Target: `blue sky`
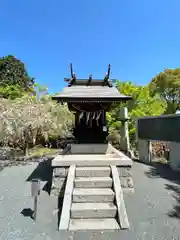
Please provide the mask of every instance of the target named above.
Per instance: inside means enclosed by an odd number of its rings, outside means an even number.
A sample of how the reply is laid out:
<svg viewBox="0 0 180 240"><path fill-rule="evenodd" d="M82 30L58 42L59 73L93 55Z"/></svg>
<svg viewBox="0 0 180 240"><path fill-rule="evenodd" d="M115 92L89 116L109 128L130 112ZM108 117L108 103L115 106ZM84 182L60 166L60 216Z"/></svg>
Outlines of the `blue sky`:
<svg viewBox="0 0 180 240"><path fill-rule="evenodd" d="M108 63L112 64L111 73L111 77L123 80L130 80L138 84L147 84L152 78L152 77L165 68L171 68L180 67L180 0L79 0L54 0L50 1L44 0L1 0L0 13L1 22L0 39L0 55L3 56L10 54L14 55L25 63L30 74L35 77L38 83L48 86L50 92L59 92L65 84L63 78L69 76L69 65L71 61L78 78L86 78L91 71L94 78L102 78L107 70Z"/></svg>

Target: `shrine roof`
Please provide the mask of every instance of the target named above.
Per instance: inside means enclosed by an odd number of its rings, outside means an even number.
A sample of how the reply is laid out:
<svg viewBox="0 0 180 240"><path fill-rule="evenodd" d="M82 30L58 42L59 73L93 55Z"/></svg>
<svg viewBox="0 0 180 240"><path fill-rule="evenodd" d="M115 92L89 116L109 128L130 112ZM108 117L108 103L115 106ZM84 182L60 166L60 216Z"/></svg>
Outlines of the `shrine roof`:
<svg viewBox="0 0 180 240"><path fill-rule="evenodd" d="M97 81L92 81L92 84L89 86L81 84L80 83L80 81L78 81L79 84L73 85L68 87L64 87L64 88L61 93L52 97L53 100L70 102L71 101L77 102L78 101L90 101L109 102L118 102L123 101L130 100L133 98L132 97L124 95L119 92L116 87L103 86L103 85L97 83Z"/></svg>

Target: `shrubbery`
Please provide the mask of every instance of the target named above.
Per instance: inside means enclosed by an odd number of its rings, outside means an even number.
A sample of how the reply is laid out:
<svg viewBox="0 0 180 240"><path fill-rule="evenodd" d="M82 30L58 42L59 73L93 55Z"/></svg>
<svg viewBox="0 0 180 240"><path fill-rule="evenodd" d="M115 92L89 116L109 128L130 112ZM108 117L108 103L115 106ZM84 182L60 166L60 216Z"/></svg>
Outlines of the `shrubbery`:
<svg viewBox="0 0 180 240"><path fill-rule="evenodd" d="M40 143L48 143L52 139L58 139L58 137L66 138L71 132L73 125L74 120L73 115L69 111L66 105L61 105L51 100L51 95L46 95L42 97L38 100L37 98L33 96L26 95L21 98L18 98L14 100L0 98L0 113L1 111L0 120L1 124L0 127L1 145L15 148L19 148L23 150L25 155L29 154L28 153L28 148Z"/></svg>

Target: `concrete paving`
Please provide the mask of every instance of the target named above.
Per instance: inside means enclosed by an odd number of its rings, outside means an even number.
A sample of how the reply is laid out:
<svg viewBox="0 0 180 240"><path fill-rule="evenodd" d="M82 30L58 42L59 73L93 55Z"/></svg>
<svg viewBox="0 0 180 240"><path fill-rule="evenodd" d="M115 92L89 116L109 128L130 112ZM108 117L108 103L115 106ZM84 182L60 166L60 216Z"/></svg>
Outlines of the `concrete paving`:
<svg viewBox="0 0 180 240"><path fill-rule="evenodd" d="M22 166L17 166L5 169L0 172L0 240L46 240L86 240L90 239L95 240L117 240L121 239L130 240L179 240L180 232L180 217L178 217L180 186L180 176L168 169L153 167L138 163L133 163L133 176L135 184L135 192L131 195L124 195L128 215L130 224L130 230L114 231L84 231L73 233L57 231L58 198L50 196L45 189L41 191L38 201L38 213L36 223L32 220L30 211L33 207L33 201L30 195L31 185L26 179L36 170L37 164ZM88 227L88 223L83 219L81 223ZM98 225L93 218L94 226ZM108 219L110 224L111 219Z"/></svg>

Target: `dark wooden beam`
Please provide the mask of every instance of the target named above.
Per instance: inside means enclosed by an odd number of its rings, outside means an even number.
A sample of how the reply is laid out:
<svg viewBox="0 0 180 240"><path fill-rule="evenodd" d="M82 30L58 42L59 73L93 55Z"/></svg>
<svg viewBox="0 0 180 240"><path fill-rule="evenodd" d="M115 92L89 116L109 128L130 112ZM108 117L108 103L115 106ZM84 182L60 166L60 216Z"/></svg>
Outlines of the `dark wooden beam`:
<svg viewBox="0 0 180 240"><path fill-rule="evenodd" d="M108 71L105 75L104 80L104 85L103 83L104 86L107 85L110 87L112 87L112 84L109 79L110 77L110 71L111 67L109 63L108 67Z"/></svg>
<svg viewBox="0 0 180 240"><path fill-rule="evenodd" d="M66 82L69 82L71 80L68 78L64 78L65 83Z"/></svg>
<svg viewBox="0 0 180 240"><path fill-rule="evenodd" d="M108 86L108 83L105 85L104 83L104 79L92 79L91 84L92 86ZM76 79L76 83L75 81L74 85L81 86L86 86L88 84L89 78L87 79ZM66 82L68 82L72 79L66 78L64 78L65 83ZM110 84L112 82L110 81L109 81Z"/></svg>
<svg viewBox="0 0 180 240"><path fill-rule="evenodd" d="M109 80L110 78L110 71L111 67L109 63L108 68L107 76Z"/></svg>
<svg viewBox="0 0 180 240"><path fill-rule="evenodd" d="M92 74L90 74L89 77L87 85L91 85L92 83Z"/></svg>
<svg viewBox="0 0 180 240"><path fill-rule="evenodd" d="M71 78L73 78L73 69L72 64L71 62L70 67Z"/></svg>
<svg viewBox="0 0 180 240"><path fill-rule="evenodd" d="M93 97L88 98L86 97L79 98L75 97L62 97L54 96L53 95L52 100L57 100L58 102L62 101L67 102L93 102L106 103L110 102L114 103L118 102L127 101L132 99L132 97L128 96L123 96L118 98L108 97L110 98L105 97L101 98Z"/></svg>
<svg viewBox="0 0 180 240"><path fill-rule="evenodd" d="M110 74L111 66L109 63L108 68L108 70L106 74L105 75L104 79L98 79L100 80L96 79L92 80L92 74L90 74L88 79L77 79L75 73L74 74L72 64L71 62L70 67L71 78L64 78L64 81L69 83L68 85L69 87L73 85L86 86L84 85L101 86L107 86L112 87L112 84L110 80Z"/></svg>
<svg viewBox="0 0 180 240"><path fill-rule="evenodd" d="M73 71L72 63L71 62L70 66L71 80L70 78L68 86L73 86L71 85L75 84L76 80L76 76L74 72Z"/></svg>

